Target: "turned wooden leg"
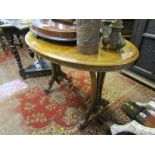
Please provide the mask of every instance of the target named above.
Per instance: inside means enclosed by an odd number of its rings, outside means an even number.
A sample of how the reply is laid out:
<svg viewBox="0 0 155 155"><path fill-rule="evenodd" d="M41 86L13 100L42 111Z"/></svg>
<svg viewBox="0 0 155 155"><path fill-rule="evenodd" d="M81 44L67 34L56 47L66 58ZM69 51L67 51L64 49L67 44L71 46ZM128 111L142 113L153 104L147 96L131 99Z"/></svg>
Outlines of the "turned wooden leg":
<svg viewBox="0 0 155 155"><path fill-rule="evenodd" d="M16 47L14 44L14 38L12 33L10 41L10 45L11 51L15 58L19 69L19 73L20 75L23 79L27 78L26 73L25 75L25 70L23 69L23 65L22 65L20 56Z"/></svg>
<svg viewBox="0 0 155 155"><path fill-rule="evenodd" d="M105 74L107 73L101 72L97 72L97 76L95 72L90 72L91 82L92 95L91 100L91 105L88 110L85 116L84 120L81 121L79 125L78 124L79 129L82 129L86 127L90 117L93 112L98 112L98 108L100 104L101 99L102 89L105 77Z"/></svg>
<svg viewBox="0 0 155 155"><path fill-rule="evenodd" d="M4 38L3 33L2 35L0 31L0 43L4 53L5 51L5 44L4 41L5 43Z"/></svg>
<svg viewBox="0 0 155 155"><path fill-rule="evenodd" d="M7 53L9 48L8 41L4 34L2 34L4 33L0 31L0 43L3 50L3 51Z"/></svg>
<svg viewBox="0 0 155 155"><path fill-rule="evenodd" d="M16 47L12 46L14 47L11 46L11 51L15 58L19 69L19 73L20 75L23 79L27 78L25 73L25 69L24 71L21 61L21 59L17 50Z"/></svg>
<svg viewBox="0 0 155 155"><path fill-rule="evenodd" d="M20 47L23 48L23 43L21 39L21 35L18 33L17 32L16 36L18 40L19 44Z"/></svg>

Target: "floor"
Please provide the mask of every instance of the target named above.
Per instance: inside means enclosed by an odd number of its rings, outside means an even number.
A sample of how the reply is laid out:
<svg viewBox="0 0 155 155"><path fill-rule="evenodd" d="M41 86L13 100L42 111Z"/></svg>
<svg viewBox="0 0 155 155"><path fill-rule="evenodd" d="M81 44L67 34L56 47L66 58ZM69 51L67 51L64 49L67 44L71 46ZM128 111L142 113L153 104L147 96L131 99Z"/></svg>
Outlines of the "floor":
<svg viewBox="0 0 155 155"><path fill-rule="evenodd" d="M53 91L48 95L43 94L43 88L47 87L50 76L34 78L30 78L23 81L19 75L17 65L15 60L9 51L6 55L0 48L0 134L18 135L22 134L48 134L52 135L59 134L100 134L104 135L107 134L104 124L99 121L98 118L102 119L102 122L109 120L114 121L119 124L124 124L127 122L131 121L121 109L122 104L129 100L146 102L151 100L152 97L155 97L155 92L151 89L148 88L143 85L136 82L124 76L117 72L115 73L111 72L107 74L103 91L102 96L103 94L104 98L110 101L110 103L106 108L102 108L101 113L97 116L92 117L87 128L81 131L76 126L84 115L89 105L85 103L84 99L81 95L74 92L69 89L62 84L60 85L54 84ZM89 96L91 96L90 83L90 79L88 73L79 70L71 69L63 67L62 69L67 73L69 77L72 77L73 83L79 90ZM30 65L34 60L28 54L26 50L20 50L20 53L24 67Z"/></svg>

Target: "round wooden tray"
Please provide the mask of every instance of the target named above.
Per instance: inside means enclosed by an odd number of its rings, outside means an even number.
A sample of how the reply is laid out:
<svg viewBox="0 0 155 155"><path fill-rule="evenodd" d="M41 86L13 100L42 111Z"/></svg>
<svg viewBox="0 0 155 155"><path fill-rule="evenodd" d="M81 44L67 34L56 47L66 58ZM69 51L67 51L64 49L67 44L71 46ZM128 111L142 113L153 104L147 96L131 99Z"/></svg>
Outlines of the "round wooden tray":
<svg viewBox="0 0 155 155"><path fill-rule="evenodd" d="M33 33L34 35L47 39L56 41L67 42L72 42L76 41L76 26L68 22L62 22L59 20L43 19L41 20L33 20L32 25L30 29Z"/></svg>

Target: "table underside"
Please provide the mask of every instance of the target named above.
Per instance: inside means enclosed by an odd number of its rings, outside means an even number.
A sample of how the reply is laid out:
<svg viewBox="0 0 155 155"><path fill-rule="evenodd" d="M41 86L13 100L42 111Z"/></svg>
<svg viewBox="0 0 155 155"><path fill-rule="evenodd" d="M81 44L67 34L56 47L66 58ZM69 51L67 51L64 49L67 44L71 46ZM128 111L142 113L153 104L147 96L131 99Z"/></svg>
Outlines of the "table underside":
<svg viewBox="0 0 155 155"><path fill-rule="evenodd" d="M78 126L80 130L86 127L90 117L91 117L92 113L97 113L100 106L101 105L107 105L108 103L108 101L101 99L102 89L103 86L106 73L104 72L93 72L89 71L90 76L91 80L91 84L92 94L91 98L88 97L82 94L76 87L72 85L72 81L70 77L69 79L66 74L61 70L61 66L52 62L51 61L52 71L52 76L50 81L49 82L49 87L43 91L47 94L51 92L52 87L55 81L56 82L59 84L63 81L65 82L66 81L70 89L81 94L84 98L86 102L90 102L90 105L83 120L82 119Z"/></svg>

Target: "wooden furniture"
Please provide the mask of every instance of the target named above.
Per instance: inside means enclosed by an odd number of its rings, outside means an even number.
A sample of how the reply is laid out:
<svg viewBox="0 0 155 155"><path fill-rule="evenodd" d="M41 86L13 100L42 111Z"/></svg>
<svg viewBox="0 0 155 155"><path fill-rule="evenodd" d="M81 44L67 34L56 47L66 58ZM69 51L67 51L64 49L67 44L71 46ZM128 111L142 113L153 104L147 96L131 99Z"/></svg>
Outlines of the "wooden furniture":
<svg viewBox="0 0 155 155"><path fill-rule="evenodd" d="M25 43L24 37L27 32L28 32L31 25L31 20L23 19L15 19L13 20L1 20L0 28L2 29L0 37L0 39L2 46L2 47L5 52L6 46L6 42L9 47L6 47L11 49L11 51L15 58L19 69L19 73L22 78L25 79L31 77L35 77L49 75L51 74L51 68L49 64L45 61L43 59L37 58L39 59L26 68L23 67L20 56L16 47L19 46L22 48L23 48L23 44ZM33 52L31 51L30 51L31 53Z"/></svg>
<svg viewBox="0 0 155 155"><path fill-rule="evenodd" d="M124 74L133 78L154 89L155 89L155 60L155 20L153 19L141 19L131 20L127 19L129 20L123 20L124 22L124 28L123 35L124 37L128 36L125 34L131 34L129 39L130 39L131 42L136 45L136 46L140 51L140 56L138 60L132 67L127 70L124 70L123 73ZM125 32L126 30L127 32L127 33Z"/></svg>
<svg viewBox="0 0 155 155"><path fill-rule="evenodd" d="M155 82L155 20L152 19L148 20L140 19L142 20L135 20L135 22L131 41L134 43L141 52L139 60L135 63L135 65L131 67L131 70L151 80Z"/></svg>
<svg viewBox="0 0 155 155"><path fill-rule="evenodd" d="M122 34L125 39L130 40L131 40L134 27L134 24L136 20L134 19L122 19L124 28L122 30Z"/></svg>
<svg viewBox="0 0 155 155"><path fill-rule="evenodd" d="M27 45L34 51L39 55L51 61L53 71L51 80L49 83L49 88L45 91L48 93L50 89L51 89L54 82L60 83L63 79L67 79L66 75L60 70L60 65L62 65L86 71L88 71L90 74L92 86L92 92L91 103L87 113L83 121L80 123L79 128L81 128L85 127L91 115L97 108L100 105L102 88L104 81L106 73L106 72L119 70L127 68L133 64L135 60L137 60L139 53L136 47L128 41L126 41L126 45L123 49L124 51L125 52L121 53L114 51L106 51L100 48L99 49L99 53L97 54L91 55L87 55L81 54L77 52L77 48L76 46L72 46L57 44L50 42L48 42L44 40L38 39L34 36L32 32L28 32L25 38Z"/></svg>
<svg viewBox="0 0 155 155"><path fill-rule="evenodd" d="M18 40L18 45L22 47L23 47L24 41L24 36L29 30L30 24L31 24L30 20L28 20L24 19L26 20L16 19L14 20L0 20L0 28L2 29L2 33L5 38L7 39L9 46L13 46L11 45L14 44L14 38L16 37Z"/></svg>
<svg viewBox="0 0 155 155"><path fill-rule="evenodd" d="M7 40L4 34L4 33L0 27L0 45L4 52L7 53L7 52L9 49L8 50L9 46L8 41Z"/></svg>
<svg viewBox="0 0 155 155"><path fill-rule="evenodd" d="M74 25L73 24L74 21L72 20L70 21L66 20L42 19L32 20L32 25L30 29L33 33L39 37L45 38L51 40L67 42L75 42L76 40L76 26Z"/></svg>

